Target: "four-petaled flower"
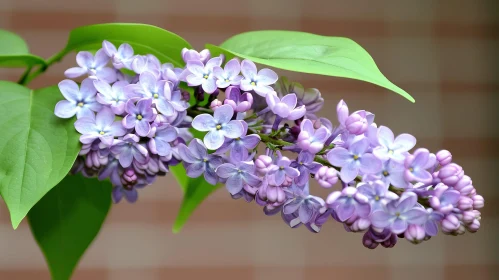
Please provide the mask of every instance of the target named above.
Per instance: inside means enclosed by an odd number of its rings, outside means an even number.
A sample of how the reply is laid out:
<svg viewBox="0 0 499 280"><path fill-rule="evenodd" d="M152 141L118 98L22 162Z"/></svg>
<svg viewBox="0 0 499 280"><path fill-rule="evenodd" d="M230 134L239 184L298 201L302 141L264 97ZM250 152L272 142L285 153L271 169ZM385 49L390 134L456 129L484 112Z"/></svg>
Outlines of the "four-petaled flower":
<svg viewBox="0 0 499 280"><path fill-rule="evenodd" d="M235 138L226 138L222 146L217 149L216 154L223 154L228 151L230 152L230 157L234 162L246 160L248 155L248 151L256 148L261 139L259 135L256 134L246 135L248 126L246 122L241 121L243 128L243 132L241 137Z"/></svg>
<svg viewBox="0 0 499 280"><path fill-rule="evenodd" d="M214 111L213 116L206 114L201 114L195 117L192 122L192 127L199 131L208 131L204 138L204 143L209 150L216 150L222 146L225 138L237 138L243 136L244 128L240 120L231 120L234 114L234 111L230 105L222 105Z"/></svg>
<svg viewBox="0 0 499 280"><path fill-rule="evenodd" d="M326 204L322 198L310 195L309 192L309 187L307 183L303 188L303 189L294 185L289 188L289 190L285 190L290 198L286 201L283 207L282 213L285 215L290 215L294 214L299 219L289 223L291 227L297 223L307 224L313 222L321 214L321 210L325 208Z"/></svg>
<svg viewBox="0 0 499 280"><path fill-rule="evenodd" d="M301 130L297 140L298 141L298 145L303 151L307 151L313 154L315 154L322 150L325 142L329 136L329 132L327 128L321 125L316 131L312 122L310 119L306 119L301 122L300 126Z"/></svg>
<svg viewBox="0 0 499 280"><path fill-rule="evenodd" d="M208 154L207 149L199 139L194 139L190 142L188 147L183 144L179 144L178 148L178 152L181 158L185 162L186 168L186 174L192 178L196 178L200 176L204 173L204 177L207 182L215 186L219 180L219 179L215 171L217 167L223 163L223 159L219 156L210 154Z"/></svg>
<svg viewBox="0 0 499 280"><path fill-rule="evenodd" d="M88 74L89 78L94 79L103 80L109 83L115 82L117 77L115 70L106 66L109 60L109 58L104 49L100 49L96 52L95 56L91 53L87 51L82 51L77 54L76 59L77 63L80 67L74 67L69 69L64 72L65 76L69 78L76 78Z"/></svg>
<svg viewBox="0 0 499 280"><path fill-rule="evenodd" d="M129 44L125 43L120 45L118 49L116 49L115 45L108 41L104 40L102 46L104 50L111 60L113 65L116 69L120 69L125 67L129 68L133 59L134 50Z"/></svg>
<svg viewBox="0 0 499 280"><path fill-rule="evenodd" d="M269 178L271 178L270 183L274 185L279 186L283 184L287 176L293 179L299 176L300 172L295 168L291 167L291 161L286 157L281 155L281 153L278 153L278 157L276 160L275 164L270 168L269 175L274 175Z"/></svg>
<svg viewBox="0 0 499 280"><path fill-rule="evenodd" d="M200 60L191 60L187 61L187 69L192 73L185 78L190 86L197 86L201 85L204 91L209 94L213 93L217 89L216 80L213 72L213 68L222 64L222 57L214 57L209 60L205 66Z"/></svg>
<svg viewBox="0 0 499 280"><path fill-rule="evenodd" d="M138 84L131 84L125 87L125 92L128 98L146 98L151 99L153 104L155 104L157 110L162 114L166 116L172 116L175 112L175 111L172 105L168 100L166 95L169 94L169 97L171 97L171 93L170 86L165 80L157 80L157 77L152 73L147 71L140 74L140 75Z"/></svg>
<svg viewBox="0 0 499 280"><path fill-rule="evenodd" d="M373 174L379 172L382 167L382 162L377 158L371 154L366 152L369 146L367 138L363 138L350 145L348 150L342 147L335 147L327 154L327 158L330 163L335 166L341 167L340 176L345 183L352 182L359 173L359 171L365 174Z"/></svg>
<svg viewBox="0 0 499 280"><path fill-rule="evenodd" d="M215 66L213 69L213 73L216 79L216 85L220 88L225 88L231 85L239 85L241 80L243 77L239 75L241 69L240 64L237 58L234 58L226 63L223 69L219 66Z"/></svg>
<svg viewBox="0 0 499 280"><path fill-rule="evenodd" d="M261 180L255 175L255 167L253 161L238 161L234 164L230 163L224 163L217 167L216 172L219 177L226 179L226 182L225 182L227 190L233 195L237 194L243 189L243 185L247 184L253 187L257 187L261 184Z"/></svg>
<svg viewBox="0 0 499 280"><path fill-rule="evenodd" d="M290 166L297 169L300 174L294 179L295 183L299 186L303 186L309 181L310 173L315 174L322 166L322 165L314 161L314 156L307 152L300 152L296 161L293 161Z"/></svg>
<svg viewBox="0 0 499 280"><path fill-rule="evenodd" d="M97 95L96 100L100 103L104 105L110 105L111 109L117 115L123 114L125 110L125 106L126 102L129 98L126 97L124 91L124 87L130 84L126 81L120 81L116 82L111 86L106 82L99 80L93 81L93 83L98 92Z"/></svg>
<svg viewBox="0 0 499 280"><path fill-rule="evenodd" d="M366 183L359 183L357 187L359 192L365 195L369 200L371 204L372 211L380 209L390 201L398 199L398 195L388 190L389 186L384 183L384 182L380 180L375 181Z"/></svg>
<svg viewBox="0 0 499 280"><path fill-rule="evenodd" d="M430 154L428 150L423 148L419 148L411 155L407 156L404 163L405 167L405 171L404 176L407 181L416 181L424 183L431 183L433 178L431 174L426 170L435 165L436 159L435 155Z"/></svg>
<svg viewBox="0 0 499 280"><path fill-rule="evenodd" d="M149 155L147 149L139 143L140 138L134 134L128 134L124 136L122 140L115 140L113 145L110 150L113 154L119 156L119 162L122 167L126 168L132 165L133 160L140 164L146 164L149 159Z"/></svg>
<svg viewBox="0 0 499 280"><path fill-rule="evenodd" d="M371 214L370 219L373 226L381 229L386 228L390 228L393 233L400 234L404 232L410 224L423 225L427 219L427 213L422 207L417 205L417 195L412 192L405 192L398 200L394 200L390 202L383 208L375 211Z"/></svg>
<svg viewBox="0 0 499 280"><path fill-rule="evenodd" d="M269 107L275 114L284 119L292 120L296 120L304 116L306 112L305 106L303 105L296 108L297 102L297 98L295 94L290 94L286 95L280 100L275 91L270 91L266 96L266 100Z"/></svg>
<svg viewBox="0 0 499 280"><path fill-rule="evenodd" d="M416 138L409 134L399 134L394 140L394 134L389 128L381 125L378 129L378 140L380 145L373 150L373 154L383 161L390 159L394 160L394 161L403 163L408 151L414 147L416 143Z"/></svg>
<svg viewBox="0 0 499 280"><path fill-rule="evenodd" d="M92 111L97 112L102 106L96 100L96 90L91 79L86 79L82 81L80 89L74 81L70 80L64 80L59 83L59 89L66 100L62 100L57 103L55 109L55 115L61 118L70 118L75 115L79 118L93 115Z"/></svg>
<svg viewBox="0 0 499 280"><path fill-rule="evenodd" d="M253 97L251 93L247 92L241 94L240 89L237 87L231 86L226 89L225 93L226 95L226 99L224 100L224 104L228 104L229 105L237 112L244 112L248 111L251 107L253 103Z"/></svg>
<svg viewBox="0 0 499 280"><path fill-rule="evenodd" d="M267 69L262 69L257 72L256 66L252 61L248 60L243 60L241 64L241 71L244 77L241 81L240 87L244 91L249 91L253 90L259 95L265 97L269 93L273 91L272 87L270 85L274 84L278 80L278 76L273 70Z"/></svg>
<svg viewBox="0 0 499 280"><path fill-rule="evenodd" d="M127 131L122 125L120 121L114 121L115 117L114 113L108 108L104 108L98 112L96 116L92 115L80 118L75 123L75 127L78 132L82 134L80 137L80 141L84 144L89 144L93 142L97 137L103 143L109 146L113 144L114 137L117 137L125 135Z"/></svg>
<svg viewBox="0 0 499 280"><path fill-rule="evenodd" d="M178 136L177 130L173 127L169 125L165 125L158 127L152 127L149 135L150 139L148 143L149 150L154 154L158 154L159 156L163 156L168 158L172 156L172 149L170 143L177 139L177 134Z"/></svg>
<svg viewBox="0 0 499 280"><path fill-rule="evenodd" d="M333 192L327 197L326 202L329 208L333 210L337 218L342 222L344 222L352 217L359 217L364 218L370 215L371 207L367 197L361 193L354 187L346 187L341 191L337 191Z"/></svg>
<svg viewBox="0 0 499 280"><path fill-rule="evenodd" d="M135 128L137 135L144 137L148 135L151 129L150 122L154 121L155 117L156 117L152 108L151 107L152 103L152 99L141 99L135 105L133 99L132 99L127 102L126 107L126 111L128 114L123 118L122 122L124 127L130 129Z"/></svg>

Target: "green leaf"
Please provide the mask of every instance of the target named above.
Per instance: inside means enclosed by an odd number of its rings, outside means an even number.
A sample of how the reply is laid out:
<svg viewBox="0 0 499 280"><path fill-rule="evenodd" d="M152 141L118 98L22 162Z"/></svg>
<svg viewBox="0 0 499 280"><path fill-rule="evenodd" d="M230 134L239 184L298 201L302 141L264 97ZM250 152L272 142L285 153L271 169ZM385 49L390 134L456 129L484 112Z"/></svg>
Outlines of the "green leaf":
<svg viewBox="0 0 499 280"><path fill-rule="evenodd" d="M0 29L0 67L30 67L36 65L45 65L45 61L43 58L30 54L28 47L26 43L22 38L15 34L11 32L4 30Z"/></svg>
<svg viewBox="0 0 499 280"><path fill-rule="evenodd" d="M107 40L117 45L124 43L129 43L137 54L153 54L162 62L170 62L179 67L184 64L181 54L182 48L192 48L189 43L179 36L173 33L155 26L143 24L121 23L111 23L107 24L99 24L80 27L71 31L67 45L64 52L67 53L76 50L93 50L101 48L103 40Z"/></svg>
<svg viewBox="0 0 499 280"><path fill-rule="evenodd" d="M285 31L254 31L233 36L219 46L209 45L205 46L215 55L222 53L229 59L235 56L246 58L258 63L282 69L299 72L356 79L372 83L391 90L414 102L412 96L388 80L379 70L371 56L360 45L347 38L322 36L303 32Z"/></svg>
<svg viewBox="0 0 499 280"><path fill-rule="evenodd" d="M54 115L55 104L63 98L57 86L50 87L38 90L31 90L23 86L8 81L0 81L0 111L2 115L0 119L0 194L3 198L10 212L13 227L16 228L29 211L49 190L60 182L67 174L71 168L80 150L79 135L73 127L74 119L60 119Z"/></svg>
<svg viewBox="0 0 499 280"><path fill-rule="evenodd" d="M97 235L107 215L111 205L111 183L107 181L101 181L85 178L80 175L66 177L34 206L29 213L28 217L32 232L44 254L54 280L65 280L69 279L82 255Z"/></svg>
<svg viewBox="0 0 499 280"><path fill-rule="evenodd" d="M202 203L204 199L217 189L222 186L219 184L215 186L210 184L204 180L203 176L196 178L190 178L186 176L186 171L180 163L179 165L171 167L170 166L170 170L179 183L184 192L184 197L178 214L173 227L173 232L178 233L182 228L196 208Z"/></svg>

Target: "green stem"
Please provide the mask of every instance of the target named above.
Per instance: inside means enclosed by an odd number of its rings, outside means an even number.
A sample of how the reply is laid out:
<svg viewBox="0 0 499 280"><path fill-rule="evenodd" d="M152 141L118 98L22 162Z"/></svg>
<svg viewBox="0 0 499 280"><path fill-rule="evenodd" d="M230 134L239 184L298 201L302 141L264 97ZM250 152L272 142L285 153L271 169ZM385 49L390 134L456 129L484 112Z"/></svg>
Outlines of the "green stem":
<svg viewBox="0 0 499 280"><path fill-rule="evenodd" d="M20 80L20 84L25 85L32 81L34 79L38 76L43 73L53 64L60 61L67 53L67 49L63 49L63 50L57 53L51 57L46 60L46 64L38 69L32 73L27 75L22 82L22 84Z"/></svg>
<svg viewBox="0 0 499 280"><path fill-rule="evenodd" d="M30 73L33 67L31 66L29 66L22 75L19 80L18 83L19 84L23 85L24 84L26 79Z"/></svg>

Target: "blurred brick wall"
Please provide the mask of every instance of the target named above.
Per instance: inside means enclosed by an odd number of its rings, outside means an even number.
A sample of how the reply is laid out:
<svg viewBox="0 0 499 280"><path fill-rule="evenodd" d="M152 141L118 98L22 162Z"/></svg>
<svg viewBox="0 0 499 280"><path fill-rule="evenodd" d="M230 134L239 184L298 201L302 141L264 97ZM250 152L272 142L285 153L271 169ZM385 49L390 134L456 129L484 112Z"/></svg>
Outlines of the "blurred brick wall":
<svg viewBox="0 0 499 280"><path fill-rule="evenodd" d="M264 29L300 30L326 35L351 37L370 52L385 75L414 96L417 102L413 105L396 94L363 82L278 71L310 87L319 88L327 100L323 116L334 118L334 105L343 97L353 109L363 108L376 113L376 123L389 126L397 133L408 132L418 137L418 145L434 150L448 148L473 179L474 185L486 198L481 232L458 237L439 236L418 246L403 241L391 250L380 248L372 251L363 248L360 234L346 233L340 224L329 222L319 235L310 233L303 228L291 230L277 217L266 217L256 205L230 199L225 190L218 191L199 208L180 234L171 234L171 227L183 194L171 177L161 179L152 186L140 192L139 202L134 205L124 203L114 206L100 235L84 257L73 279L143 279L318 279L437 279L499 279L498 210L499 192L494 174L498 167L499 156L497 127L499 98L499 2L495 0L353 0L231 0L192 1L170 0L75 1L61 0L0 0L0 28L12 30L26 38L34 54L47 57L64 47L69 30L80 25L107 22L137 22L153 24L177 33L199 48L205 43L219 43L230 36L244 31ZM6 207L0 206L0 279L50 279L45 262L24 222L16 232L11 229ZM58 83L64 70L74 64L74 53L34 82L33 87ZM0 78L16 80L20 72L15 70L0 70Z"/></svg>

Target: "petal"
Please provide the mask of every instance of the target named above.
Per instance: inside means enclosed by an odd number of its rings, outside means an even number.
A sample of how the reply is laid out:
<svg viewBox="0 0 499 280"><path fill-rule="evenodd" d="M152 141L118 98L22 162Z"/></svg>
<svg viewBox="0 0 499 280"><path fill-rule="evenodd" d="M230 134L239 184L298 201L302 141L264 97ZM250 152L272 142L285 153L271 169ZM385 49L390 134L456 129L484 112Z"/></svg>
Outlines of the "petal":
<svg viewBox="0 0 499 280"><path fill-rule="evenodd" d="M76 61L79 66L83 68L92 68L94 59L93 54L87 51L80 51L76 56Z"/></svg>
<svg viewBox="0 0 499 280"><path fill-rule="evenodd" d="M123 118L122 123L123 126L128 129L134 128L137 121L136 117L133 115L128 114L128 115L125 116L125 118Z"/></svg>
<svg viewBox="0 0 499 280"><path fill-rule="evenodd" d="M204 179L210 184L212 185L216 185L218 183L219 179L219 178L215 172L212 168L206 168L204 175Z"/></svg>
<svg viewBox="0 0 499 280"><path fill-rule="evenodd" d="M388 148L385 146L379 146L373 149L373 154L378 158L383 161L387 161L390 157L390 156L388 152Z"/></svg>
<svg viewBox="0 0 499 280"><path fill-rule="evenodd" d="M110 42L106 40L104 40L102 46L106 53L109 57L112 57L117 51L116 47Z"/></svg>
<svg viewBox="0 0 499 280"><path fill-rule="evenodd" d="M299 214L300 221L305 224L306 223L310 222L312 220L314 212L314 209L310 207L305 203L299 208L298 214Z"/></svg>
<svg viewBox="0 0 499 280"><path fill-rule="evenodd" d="M66 100L67 99L68 101L72 101L75 103L79 102L81 98L80 95L79 91L80 91L78 86L75 81L69 80L62 80L58 85L59 89Z"/></svg>
<svg viewBox="0 0 499 280"><path fill-rule="evenodd" d="M340 220L341 221L343 222L350 218L354 213L355 211L355 207L353 204L349 203L339 203L334 209Z"/></svg>
<svg viewBox="0 0 499 280"><path fill-rule="evenodd" d="M205 163L203 162L198 162L191 164L186 168L186 175L192 178L196 178L202 175L205 170Z"/></svg>
<svg viewBox="0 0 499 280"><path fill-rule="evenodd" d="M190 151L188 147L183 144L180 144L178 147L178 152L182 160L188 163L195 163L199 161L199 159Z"/></svg>
<svg viewBox="0 0 499 280"><path fill-rule="evenodd" d="M302 199L298 197L287 202L283 207L283 213L286 214L291 214L297 212L301 205L302 205L303 199Z"/></svg>
<svg viewBox="0 0 499 280"><path fill-rule="evenodd" d="M226 182L226 187L230 194L234 195L241 191L243 187L243 184L242 177L238 175L236 175L228 178Z"/></svg>
<svg viewBox="0 0 499 280"><path fill-rule="evenodd" d="M130 58L132 57L134 52L133 48L129 44L125 43L123 44L121 44L118 49L118 53L120 54L121 58Z"/></svg>
<svg viewBox="0 0 499 280"><path fill-rule="evenodd" d="M171 103L169 102L168 102L164 99L158 99L156 103L156 107L160 113L166 116L172 116L175 114L175 110Z"/></svg>
<svg viewBox="0 0 499 280"><path fill-rule="evenodd" d="M403 215L407 221L408 223L413 224L422 225L427 221L427 217L428 217L427 213L424 209L420 208L414 208L404 213Z"/></svg>
<svg viewBox="0 0 499 280"><path fill-rule="evenodd" d="M104 67L108 62L109 60L109 56L107 55L105 50L101 48L95 54L94 59L94 63L93 67L97 69Z"/></svg>
<svg viewBox="0 0 499 280"><path fill-rule="evenodd" d="M382 169L382 162L372 154L363 154L359 160L360 164L360 171L364 173L365 174L374 174L380 172Z"/></svg>
<svg viewBox="0 0 499 280"><path fill-rule="evenodd" d="M397 219L392 223L391 228L392 232L396 234L400 234L406 231L408 225L407 221L401 219Z"/></svg>
<svg viewBox="0 0 499 280"><path fill-rule="evenodd" d="M365 153L365 152L369 146L368 140L365 138L360 138L362 139L358 140L350 145L349 150L355 155L361 155Z"/></svg>
<svg viewBox="0 0 499 280"><path fill-rule="evenodd" d="M303 117L305 115L306 111L306 107L303 105L301 106L300 106L291 111L288 117L286 118L289 120L296 120Z"/></svg>
<svg viewBox="0 0 499 280"><path fill-rule="evenodd" d="M208 78L203 82L202 87L205 92L209 94L213 93L217 89L216 80L213 78Z"/></svg>
<svg viewBox="0 0 499 280"><path fill-rule="evenodd" d="M241 137L244 130L244 128L241 122L242 121L234 120L226 124L227 125L222 126L222 130L224 133L225 137L230 138L236 138Z"/></svg>
<svg viewBox="0 0 499 280"><path fill-rule="evenodd" d="M96 128L95 121L94 119L86 117L84 117L77 120L74 125L76 130L80 133L83 134L87 134L94 133L98 132L98 128Z"/></svg>
<svg viewBox="0 0 499 280"><path fill-rule="evenodd" d="M127 131L123 126L121 122L122 121L114 121L109 128L109 133L113 135L114 136L123 136L125 135Z"/></svg>
<svg viewBox="0 0 499 280"><path fill-rule="evenodd" d="M251 79L257 74L257 70L256 65L251 61L246 59L242 61L241 66L241 71L245 78L250 79Z"/></svg>
<svg viewBox="0 0 499 280"><path fill-rule="evenodd" d="M246 149L250 150L254 149L258 145L261 140L260 136L255 134L250 135L246 136L245 137L241 139L242 143Z"/></svg>
<svg viewBox="0 0 499 280"><path fill-rule="evenodd" d="M243 180L249 185L255 187L259 187L257 186L261 185L261 181L260 178L255 175L251 173L245 173L243 177Z"/></svg>
<svg viewBox="0 0 499 280"><path fill-rule="evenodd" d="M411 192L405 192L401 197L397 205L396 206L396 211L400 212L401 213L405 213L405 212L410 210L411 209L416 205L417 201L417 196L415 193Z"/></svg>
<svg viewBox="0 0 499 280"><path fill-rule="evenodd" d="M392 217L391 215L383 210L375 210L370 216L371 224L378 228L384 228L390 225Z"/></svg>
<svg viewBox="0 0 499 280"><path fill-rule="evenodd" d="M138 193L136 189L135 188L130 190L123 189L123 192L127 201L130 203L133 203L137 201L138 197Z"/></svg>
<svg viewBox="0 0 499 280"><path fill-rule="evenodd" d="M416 166L424 167L427 163L430 156L429 157L429 152L428 150L423 148L420 148L416 150L413 155L414 157L412 164L413 167Z"/></svg>
<svg viewBox="0 0 499 280"><path fill-rule="evenodd" d="M110 108L106 107L103 107L97 114L95 119L95 123L98 129L104 129L112 125L114 121L115 117L115 115Z"/></svg>
<svg viewBox="0 0 499 280"><path fill-rule="evenodd" d="M82 81L80 88L80 97L85 100L91 98L96 95L97 91L94 86L93 82L94 80L87 78Z"/></svg>
<svg viewBox="0 0 499 280"><path fill-rule="evenodd" d="M358 166L356 162L355 161L351 161L351 162L341 168L340 173L341 180L345 182L346 183L353 181L358 174Z"/></svg>
<svg viewBox="0 0 499 280"><path fill-rule="evenodd" d="M329 132L327 128L323 126L320 127L320 128L316 130L314 135L313 138L314 142L318 142L323 143L326 141L329 136Z"/></svg>
<svg viewBox="0 0 499 280"><path fill-rule="evenodd" d="M126 149L121 153L119 153L119 161L121 165L121 166L125 168L130 166L132 164L133 156L133 155L130 149Z"/></svg>
<svg viewBox="0 0 499 280"><path fill-rule="evenodd" d="M217 56L219 57L214 57L208 60L208 62L206 62L205 68L209 70L211 70L216 66L221 66L223 60L221 56Z"/></svg>
<svg viewBox="0 0 499 280"><path fill-rule="evenodd" d="M224 142L224 138L223 134L219 131L211 131L207 133L204 138L204 143L207 148L211 150L215 150L222 146L223 142Z"/></svg>
<svg viewBox="0 0 499 280"><path fill-rule="evenodd" d="M213 116L215 121L219 124L225 124L229 122L233 116L234 115L234 111L232 107L230 105L226 104L217 108L214 112Z"/></svg>
<svg viewBox="0 0 499 280"><path fill-rule="evenodd" d="M296 106L297 102L297 98L296 94L289 94L282 97L281 102L287 105L289 107L287 108L294 109Z"/></svg>
<svg viewBox="0 0 499 280"><path fill-rule="evenodd" d="M189 144L189 148L193 154L195 156L199 159L203 159L207 157L208 153L207 154L206 148L203 144L203 142L199 139L193 139Z"/></svg>
<svg viewBox="0 0 499 280"><path fill-rule="evenodd" d="M409 134L399 134L401 135L397 136L394 142L394 146L395 146L397 150L401 151L406 152L412 149L416 144L416 138L413 136Z"/></svg>
<svg viewBox="0 0 499 280"><path fill-rule="evenodd" d="M260 83L264 85L269 85L273 84L278 80L278 76L273 70L265 68L266 69L261 69L258 73L258 81L259 85Z"/></svg>
<svg viewBox="0 0 499 280"><path fill-rule="evenodd" d="M117 76L116 71L114 68L105 67L98 70L97 69L96 77L100 80L107 81L105 82L111 83L115 82L117 80Z"/></svg>
<svg viewBox="0 0 499 280"><path fill-rule="evenodd" d="M335 147L327 154L327 158L330 163L335 166L340 167L348 165L349 163L353 161L353 158L350 152L344 148L340 147Z"/></svg>
<svg viewBox="0 0 499 280"><path fill-rule="evenodd" d="M198 86L204 83L205 79L203 77L192 75L188 75L186 78L187 83L188 81L189 86Z"/></svg>
<svg viewBox="0 0 499 280"><path fill-rule="evenodd" d="M271 110L272 109L273 109L277 103L281 102L280 101L275 91L273 91L265 96L267 104Z"/></svg>
<svg viewBox="0 0 499 280"><path fill-rule="evenodd" d="M424 226L426 234L430 236L436 236L438 233L438 225L435 221L431 220L428 220L425 224Z"/></svg>
<svg viewBox="0 0 499 280"><path fill-rule="evenodd" d="M137 135L144 137L146 137L149 133L151 128L149 122L147 121L142 120L136 122L135 128Z"/></svg>
<svg viewBox="0 0 499 280"><path fill-rule="evenodd" d="M300 130L308 133L308 135L314 135L315 131L312 121L308 119L306 119L302 121L300 125Z"/></svg>
<svg viewBox="0 0 499 280"><path fill-rule="evenodd" d="M198 77L202 77L204 73L204 65L201 61L195 60L189 60L191 61L187 61L186 67L193 75Z"/></svg>
<svg viewBox="0 0 499 280"><path fill-rule="evenodd" d="M254 91L259 95L263 97L265 97L265 96L273 91L273 88L269 86L258 85L254 87Z"/></svg>
<svg viewBox="0 0 499 280"><path fill-rule="evenodd" d="M233 164L229 163L225 163L223 164L222 164L216 168L216 173L219 177L224 178L228 178L238 173L237 170Z"/></svg>
<svg viewBox="0 0 499 280"><path fill-rule="evenodd" d="M215 120L212 115L206 114L200 114L194 118L191 124L194 129L201 131L209 131L213 129L214 129L217 124Z"/></svg>
<svg viewBox="0 0 499 280"><path fill-rule="evenodd" d="M383 146L388 148L391 147L391 146L394 141L394 135L392 131L387 127L383 126L380 126L378 129L378 135L379 143Z"/></svg>
<svg viewBox="0 0 499 280"><path fill-rule="evenodd" d="M56 104L54 112L57 117L64 118L70 118L74 116L78 110L78 106L74 103L70 101L65 100L61 100Z"/></svg>
<svg viewBox="0 0 499 280"><path fill-rule="evenodd" d="M76 78L84 75L87 73L87 69L80 67L74 67L67 69L64 73L64 75L68 78Z"/></svg>

